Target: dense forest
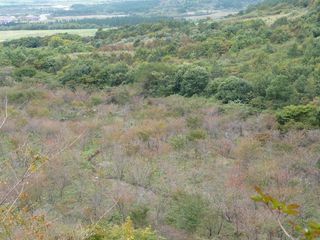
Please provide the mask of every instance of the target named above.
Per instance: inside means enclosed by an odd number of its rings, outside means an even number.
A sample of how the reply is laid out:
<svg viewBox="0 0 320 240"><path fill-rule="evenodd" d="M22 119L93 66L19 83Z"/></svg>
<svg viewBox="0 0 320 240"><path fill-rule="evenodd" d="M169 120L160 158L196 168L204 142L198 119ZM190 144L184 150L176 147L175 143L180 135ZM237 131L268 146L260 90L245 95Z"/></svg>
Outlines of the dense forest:
<svg viewBox="0 0 320 240"><path fill-rule="evenodd" d="M44 37L26 38L0 43L0 239L131 240L202 240L319 239L320 229L320 0L267 0L220 21L209 20L189 21L166 18L144 23L121 26L115 29L98 29L94 37L60 34Z"/></svg>

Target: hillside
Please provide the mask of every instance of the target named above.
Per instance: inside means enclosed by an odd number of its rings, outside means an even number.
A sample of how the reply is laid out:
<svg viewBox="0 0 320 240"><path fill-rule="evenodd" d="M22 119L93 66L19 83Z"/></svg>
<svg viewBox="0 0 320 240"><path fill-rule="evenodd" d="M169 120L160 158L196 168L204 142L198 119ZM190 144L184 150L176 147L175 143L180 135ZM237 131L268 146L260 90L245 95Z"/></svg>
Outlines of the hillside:
<svg viewBox="0 0 320 240"><path fill-rule="evenodd" d="M259 3L259 0L189 0L178 0L180 1L172 0L124 0L122 1L114 1L96 4L73 4L69 10L54 11L56 15L67 15L71 16L76 15L82 15L86 14L88 15L111 14L136 14L146 16L160 15L163 16L180 16L182 14L194 12L199 14L202 12L210 12L219 10L242 9L251 4Z"/></svg>
<svg viewBox="0 0 320 240"><path fill-rule="evenodd" d="M247 7L248 5L255 4L261 1L257 0L225 0L181 0L177 1L173 0L161 0L160 3L160 7L167 9L170 8L176 8L181 12L186 11L190 11L200 9L204 10L213 9L227 9L231 8L236 9L241 9Z"/></svg>
<svg viewBox="0 0 320 240"><path fill-rule="evenodd" d="M114 29L99 29L93 38L67 34L58 34L51 36L23 38L0 43L0 239L123 240L190 240L287 239L287 234L297 239L315 240L319 237L320 207L320 1L299 1L269 0L220 21L209 20L192 21L168 19L158 22L124 26ZM267 195L257 188L259 196L252 199L268 204L264 208L250 199L256 186L260 186Z"/></svg>
<svg viewBox="0 0 320 240"><path fill-rule="evenodd" d="M234 13L241 9L243 9L250 4L258 2L260 0L243 0L239 1L227 0L193 0L183 1L161 0L140 0L96 1L83 1L31 1L30 2L22 1L8 2L0 7L0 30L47 30L70 29L92 29L114 27L146 23L152 23L157 22L161 19L168 19L172 18L183 19L193 19L193 20L210 18L219 19Z"/></svg>

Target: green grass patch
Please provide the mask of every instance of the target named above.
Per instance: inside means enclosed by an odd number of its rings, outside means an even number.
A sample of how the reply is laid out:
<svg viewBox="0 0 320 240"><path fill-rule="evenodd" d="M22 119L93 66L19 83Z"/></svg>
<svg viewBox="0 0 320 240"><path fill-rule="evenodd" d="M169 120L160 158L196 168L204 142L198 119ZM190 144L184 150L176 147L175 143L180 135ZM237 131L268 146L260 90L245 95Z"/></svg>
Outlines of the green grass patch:
<svg viewBox="0 0 320 240"><path fill-rule="evenodd" d="M76 34L84 37L89 36L94 36L97 30L95 29L62 29L60 30L22 30L4 31L0 31L0 42L8 41L21 38L28 37L41 37L53 35L61 33Z"/></svg>

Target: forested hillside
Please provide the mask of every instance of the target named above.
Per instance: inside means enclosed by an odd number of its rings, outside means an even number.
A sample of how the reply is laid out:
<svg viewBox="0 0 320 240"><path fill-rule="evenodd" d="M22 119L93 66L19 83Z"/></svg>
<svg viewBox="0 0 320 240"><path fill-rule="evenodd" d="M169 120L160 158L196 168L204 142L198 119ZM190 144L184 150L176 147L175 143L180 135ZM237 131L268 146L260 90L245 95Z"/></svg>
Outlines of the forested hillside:
<svg viewBox="0 0 320 240"><path fill-rule="evenodd" d="M97 31L96 36L83 38L75 35L61 34L40 38L27 38L1 43L0 48L0 239L131 240L185 240L202 239L206 240L267 239L318 239L320 228L320 1L267 1L219 21L207 20L196 21L168 20ZM265 203L264 209L253 201ZM259 195L252 197L256 185L256 190Z"/></svg>

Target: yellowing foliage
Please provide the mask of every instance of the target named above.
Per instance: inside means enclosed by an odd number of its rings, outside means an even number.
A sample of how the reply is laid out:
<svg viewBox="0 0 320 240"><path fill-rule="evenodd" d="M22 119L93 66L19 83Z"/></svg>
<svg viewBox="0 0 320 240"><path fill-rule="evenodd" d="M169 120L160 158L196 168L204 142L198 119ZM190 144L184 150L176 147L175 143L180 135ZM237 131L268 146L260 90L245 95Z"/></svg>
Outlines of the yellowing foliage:
<svg viewBox="0 0 320 240"><path fill-rule="evenodd" d="M87 240L158 240L162 239L158 237L157 236L150 228L140 229L134 229L133 223L132 222L130 218L126 218L128 219L121 225L109 226L103 227L105 226L95 226L91 229L89 235L91 235L85 239Z"/></svg>

